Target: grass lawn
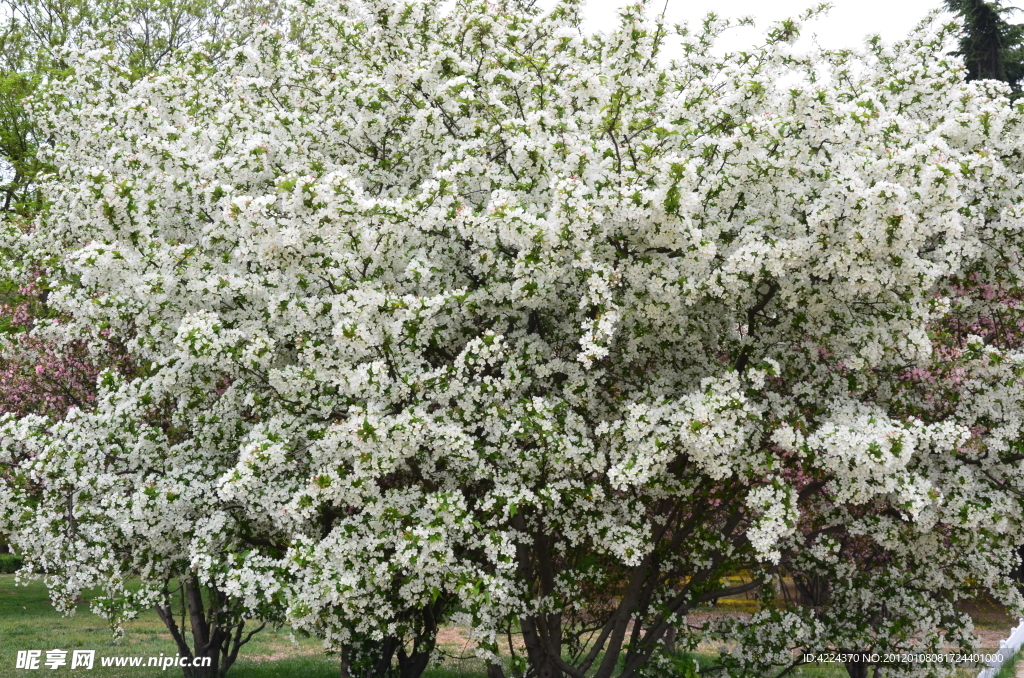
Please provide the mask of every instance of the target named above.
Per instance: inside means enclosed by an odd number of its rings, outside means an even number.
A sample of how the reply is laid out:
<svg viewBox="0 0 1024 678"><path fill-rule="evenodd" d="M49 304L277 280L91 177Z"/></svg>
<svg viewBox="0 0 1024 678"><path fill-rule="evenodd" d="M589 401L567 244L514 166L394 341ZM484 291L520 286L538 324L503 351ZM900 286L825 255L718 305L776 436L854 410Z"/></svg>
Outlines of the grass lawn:
<svg viewBox="0 0 1024 678"><path fill-rule="evenodd" d="M181 668L170 667L166 671L153 667L102 667L100 657L176 655L176 649L166 629L154 612L148 611L126 625L124 637L115 642L104 621L89 611L87 602L83 602L74 617L65 617L52 609L45 587L38 581L26 586L15 586L14 575L0 574L0 678L52 675L95 676L99 678L131 678L160 675L181 677ZM339 669L337 658L325 656L319 641L290 633L289 629L267 629L259 633L242 650L240 657L228 675L232 678L337 678ZM439 643L447 655L442 664L429 668L425 678L484 678L486 667L477 659L454 659L453 655L465 654L464 642L454 628L442 632ZM70 651L80 649L96 651L96 665L91 671L64 666L54 670L41 665L39 670L15 669L18 650L43 650L60 649ZM819 664L802 667L800 674L803 678L847 678L842 664ZM714 609L722 612L747 612L747 601L724 601ZM701 653L697 657L702 664L711 662L713 655ZM956 678L972 678L977 673L961 670Z"/></svg>
<svg viewBox="0 0 1024 678"><path fill-rule="evenodd" d="M114 678L164 673L180 676L182 670L170 668L165 672L157 668L105 668L98 665L101 656L143 656L176 655L176 649L166 629L154 612L147 612L125 626L125 637L115 642L104 620L90 612L87 603L82 603L74 616L66 618L52 608L45 588L41 582L33 582L28 586L15 586L14 575L0 575L0 677L40 675L40 671L52 675L66 674L93 675ZM232 675L242 678L267 678L290 675L317 678L337 675L337 663L324 655L317 641L296 637L294 644L288 630L265 629L243 648L246 659L237 663ZM66 666L53 670L43 667L39 670L15 669L17 650L46 650L56 648L70 651L77 649L96 650L96 667L91 671L80 669L71 670ZM278 664L290 664L289 673L275 671Z"/></svg>
<svg viewBox="0 0 1024 678"><path fill-rule="evenodd" d="M162 675L181 677L181 669L172 667L165 671L152 667L101 667L99 658L105 656L141 656L176 655L176 649L166 629L154 612L147 612L125 626L125 637L115 642L104 620L91 613L84 602L73 617L65 617L52 608L45 587L38 581L26 586L15 586L14 575L0 573L0 678L54 675L96 676L100 678L123 678ZM290 633L289 629L266 628L243 648L239 658L229 674L233 678L337 678L339 669L337 659L325 656L318 641ZM96 666L90 671L81 668L72 670L67 665L54 670L41 665L39 670L15 669L17 650L44 650L55 649L70 651L77 649L96 650ZM482 678L483 674L476 666L468 665L463 668L431 668L428 678Z"/></svg>
<svg viewBox="0 0 1024 678"><path fill-rule="evenodd" d="M1020 660L1020 654L1018 653L1013 656L1009 661L1005 662L996 674L994 678L1013 678L1016 674L1016 670Z"/></svg>

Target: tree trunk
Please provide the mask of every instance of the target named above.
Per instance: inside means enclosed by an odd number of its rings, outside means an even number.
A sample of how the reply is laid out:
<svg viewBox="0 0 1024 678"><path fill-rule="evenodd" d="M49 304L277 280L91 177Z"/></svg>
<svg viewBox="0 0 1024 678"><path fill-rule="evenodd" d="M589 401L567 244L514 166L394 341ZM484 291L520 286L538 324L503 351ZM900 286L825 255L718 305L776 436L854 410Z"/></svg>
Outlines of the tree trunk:
<svg viewBox="0 0 1024 678"><path fill-rule="evenodd" d="M676 649L676 642L677 628L670 625L664 637L664 648L666 654L671 655L675 653Z"/></svg>
<svg viewBox="0 0 1024 678"><path fill-rule="evenodd" d="M210 600L209 608L204 604L202 587L193 581L185 579L176 592L180 594L180 625L176 616L172 593L165 587L166 606L156 605L156 612L169 631L177 647L179 656L187 659L187 666L182 666L183 678L223 678L236 660L239 650L257 633L264 628L265 624L260 625L243 636L245 621L230 612L228 600L217 589L207 589ZM192 639L191 645L185 637L185 619L187 615ZM208 664L204 666L192 664Z"/></svg>
<svg viewBox="0 0 1024 678"><path fill-rule="evenodd" d="M868 678L868 673L869 663L861 660L849 662L845 662L845 667L848 674L849 678Z"/></svg>
<svg viewBox="0 0 1024 678"><path fill-rule="evenodd" d="M399 678L420 678L427 667L430 659L430 652L414 652L409 655L405 655L404 648L399 650Z"/></svg>
<svg viewBox="0 0 1024 678"><path fill-rule="evenodd" d="M523 617L520 621L521 629L528 660L535 673L536 678L562 678L563 673L558 667L545 645L538 631L536 622L534 617Z"/></svg>
<svg viewBox="0 0 1024 678"><path fill-rule="evenodd" d="M194 660L202 660L209 658L209 667L192 667L190 678L211 678L224 675L219 670L221 651L221 640L223 636L219 628L215 627L211 630L210 624L207 618L201 588L193 582L187 580L184 584L186 601L193 640L192 644Z"/></svg>
<svg viewBox="0 0 1024 678"><path fill-rule="evenodd" d="M348 646L343 646L341 649L340 664L340 678L351 678L350 674L349 657L349 650Z"/></svg>
<svg viewBox="0 0 1024 678"><path fill-rule="evenodd" d="M819 607L825 605L829 599L829 590L828 581L819 575L805 575L795 574L792 578L795 587L799 595L799 602L804 605L811 607Z"/></svg>
<svg viewBox="0 0 1024 678"><path fill-rule="evenodd" d="M402 639L388 636L382 642L380 648L380 654L369 675L375 678L387 678L391 668L392 660L396 652L402 645Z"/></svg>

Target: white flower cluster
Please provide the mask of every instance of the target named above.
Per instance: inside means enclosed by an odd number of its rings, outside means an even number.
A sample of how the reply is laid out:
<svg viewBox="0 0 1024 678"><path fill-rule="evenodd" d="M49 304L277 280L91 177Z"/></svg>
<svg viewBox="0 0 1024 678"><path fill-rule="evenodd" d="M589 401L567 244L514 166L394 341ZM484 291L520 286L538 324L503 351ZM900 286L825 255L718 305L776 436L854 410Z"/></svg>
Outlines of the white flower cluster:
<svg viewBox="0 0 1024 678"><path fill-rule="evenodd" d="M992 308L956 298L966 276L997 286L1020 273L1023 118L997 83L965 83L945 29L927 24L897 46L871 42L864 53L791 55L795 24L776 26L764 48L719 59L710 56L720 22L680 36L683 56L666 66L658 56L669 29L631 7L614 33L585 36L575 0L545 15L527 3L316 0L295 9L288 34L265 26L215 66L197 49L149 77L131 82L110 54L82 52L68 78L52 82L34 113L55 141L46 213L30 234L11 233L6 245L47 270L51 305L68 315L67 337L121 342L140 368L133 375L105 375L98 406L58 422L6 419L1 427L3 528L66 602L85 586L107 586L113 618L150 603L169 577L191 575L242 600L252 616L287 621L340 649L428 635L440 617L465 620L483 656L494 656L496 638L515 628L533 668L566 672L561 644L599 619L595 653L582 654L572 670L602 678L634 671L658 652L670 620L730 591L722 575L750 569L757 587L784 570L805 588L802 613L762 614L741 632L735 662L775 661L796 645L855 649L921 647L966 628L950 602L978 583L1010 603L1021 603L1005 577L1020 542L1024 412L1020 354L996 344L957 349L955 375L936 346L954 314L970 325ZM954 381L962 400L928 399ZM927 371L935 388L914 390Z"/></svg>
<svg viewBox="0 0 1024 678"><path fill-rule="evenodd" d="M758 516L748 529L747 536L759 558L778 564L781 557L781 552L778 546L781 539L794 533L799 516L793 489L782 482L775 483L754 488L747 493L746 503L750 510Z"/></svg>

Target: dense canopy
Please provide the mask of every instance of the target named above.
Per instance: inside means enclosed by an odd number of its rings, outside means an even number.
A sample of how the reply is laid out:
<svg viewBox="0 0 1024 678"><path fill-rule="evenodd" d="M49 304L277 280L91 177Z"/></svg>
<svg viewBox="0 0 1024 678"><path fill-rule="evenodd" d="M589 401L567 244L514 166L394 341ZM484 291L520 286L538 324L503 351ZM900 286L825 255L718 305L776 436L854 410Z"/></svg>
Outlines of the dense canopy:
<svg viewBox="0 0 1024 678"><path fill-rule="evenodd" d="M718 58L711 51L722 21L677 33L638 6L625 9L615 33L585 35L576 1L544 14L527 2L314 1L294 8L289 30L263 25L216 63L196 47L140 79L98 46L71 53L73 74L50 82L33 114L54 141L45 211L32 228L8 231L18 270L43 272L63 321L36 330L105 351L123 349L131 366L102 373L96 403L61 418L7 417L0 428L5 529L66 605L86 586L106 587L101 610L115 621L146 605L168 605L169 581L184 580L216 590L238 616L288 623L317 635L366 676L397 659L405 677L422 670L444 621L467 624L480 654L494 661L506 635L516 675L624 677L686 669L663 642L672 627L684 649L708 638L728 641L727 667L791 665L791 650L926 651L969 646L971 627L956 602L982 590L1014 606L1022 602L1007 577L1021 542L1023 390L1020 385L1021 118L1000 82L965 82L962 63L949 55L952 28L927 23L895 46L870 40L863 53L792 52L800 23L775 25L764 48ZM783 575L804 593L790 605L766 607L742 623L690 626L686 616L725 594L758 589L769 600ZM934 674L950 666L900 663L891 671Z"/></svg>

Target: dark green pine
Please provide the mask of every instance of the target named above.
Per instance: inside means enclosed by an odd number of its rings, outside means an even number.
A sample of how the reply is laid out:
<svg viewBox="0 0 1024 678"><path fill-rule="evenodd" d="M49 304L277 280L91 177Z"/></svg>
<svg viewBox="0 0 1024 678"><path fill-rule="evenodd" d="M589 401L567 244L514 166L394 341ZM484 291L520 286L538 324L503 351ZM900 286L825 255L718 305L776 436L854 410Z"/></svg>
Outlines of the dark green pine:
<svg viewBox="0 0 1024 678"><path fill-rule="evenodd" d="M1019 97L1021 81L1024 76L1024 25L1010 23L1006 18L1019 8L1003 6L1003 0L945 0L945 7L960 18L964 24L957 54L963 56L968 73L968 80L995 79L1010 83L1015 95Z"/></svg>

